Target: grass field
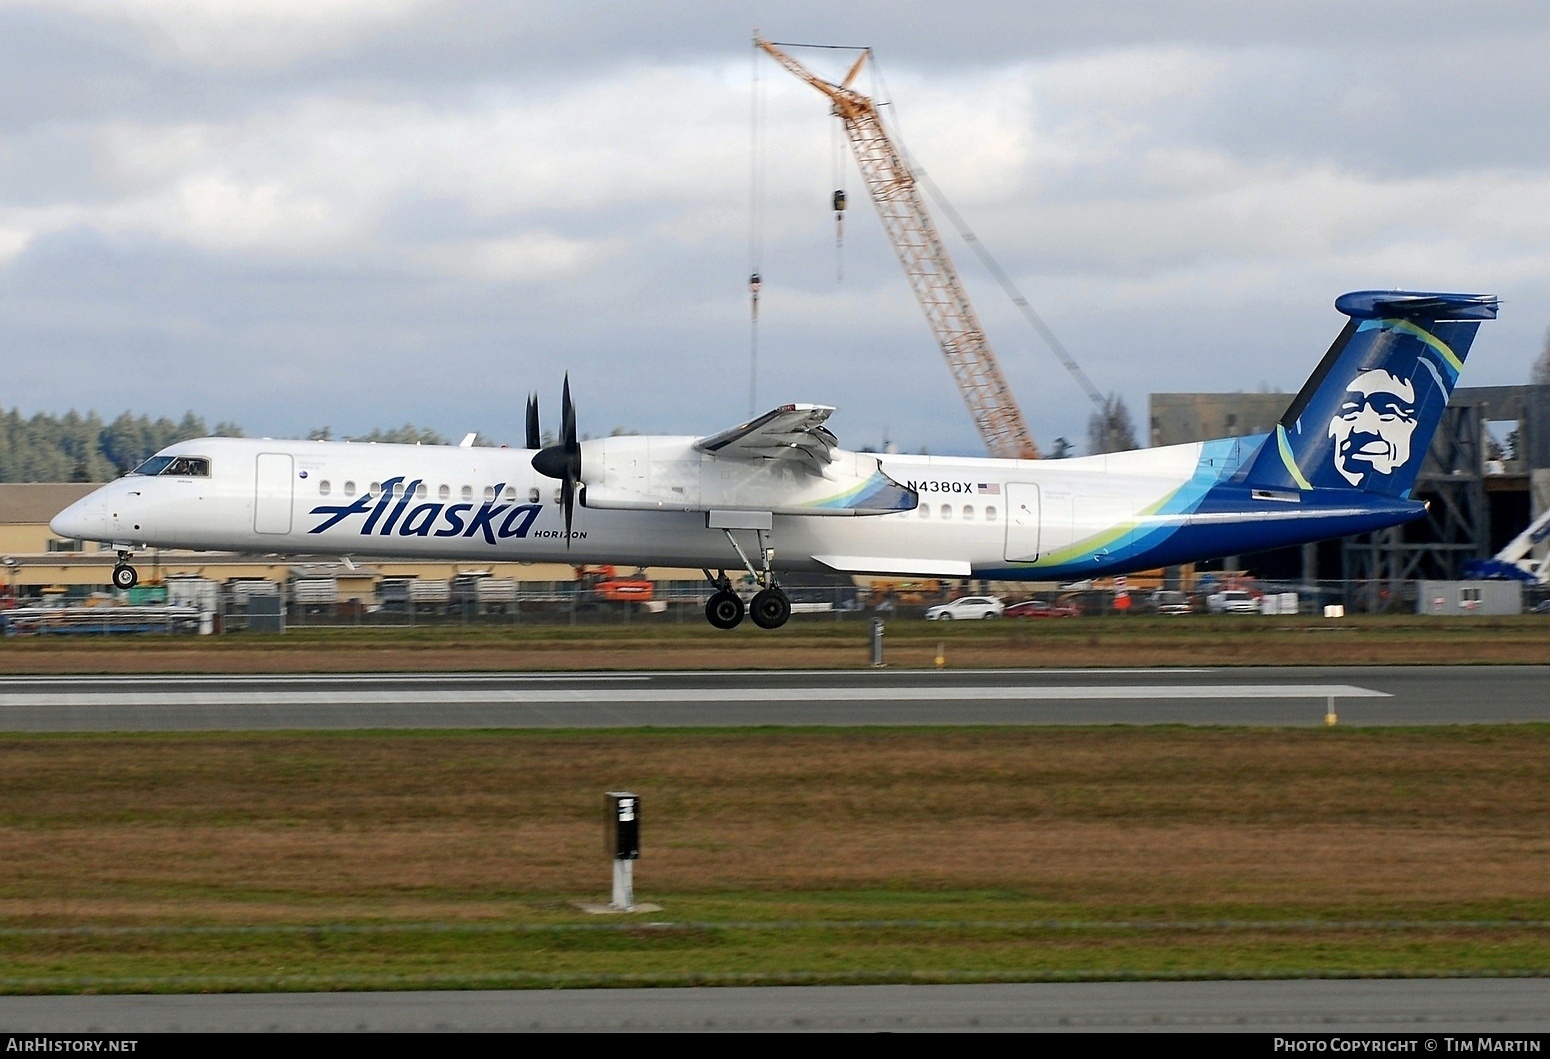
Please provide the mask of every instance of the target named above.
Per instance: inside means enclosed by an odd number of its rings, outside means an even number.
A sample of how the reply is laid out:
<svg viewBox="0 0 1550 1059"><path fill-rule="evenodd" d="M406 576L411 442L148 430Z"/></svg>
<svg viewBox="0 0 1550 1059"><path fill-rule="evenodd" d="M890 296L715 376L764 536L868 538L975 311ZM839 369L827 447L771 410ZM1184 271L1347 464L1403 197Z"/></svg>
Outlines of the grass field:
<svg viewBox="0 0 1550 1059"><path fill-rule="evenodd" d="M1165 728L241 734L0 738L0 991L216 990L778 982L950 981L1199 976L1550 973L1550 726L1424 729L1243 730ZM636 895L664 910L631 919L585 916L572 902L605 899L609 876L602 850L602 792L625 787L643 795L643 850Z"/></svg>
<svg viewBox="0 0 1550 1059"><path fill-rule="evenodd" d="M800 619L773 633L746 625L726 634L699 621L626 625L319 628L296 627L284 635L80 637L13 637L0 639L0 673L29 673L454 671L520 669L781 669L862 667L869 663L869 620L853 617L843 621ZM949 667L1369 664L1542 664L1550 661L1550 616L1528 615L1508 618L1361 617L1330 621L1315 617L1197 616L1186 618L1124 617L947 623L892 619L886 626L887 661L896 667L930 667L941 645Z"/></svg>

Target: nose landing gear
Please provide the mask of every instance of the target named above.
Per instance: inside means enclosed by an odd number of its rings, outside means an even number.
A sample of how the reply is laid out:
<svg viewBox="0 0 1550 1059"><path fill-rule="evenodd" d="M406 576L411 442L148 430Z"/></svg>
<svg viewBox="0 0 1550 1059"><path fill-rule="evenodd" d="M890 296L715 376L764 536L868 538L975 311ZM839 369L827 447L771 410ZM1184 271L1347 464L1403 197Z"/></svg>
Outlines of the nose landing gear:
<svg viewBox="0 0 1550 1059"><path fill-rule="evenodd" d="M115 587L122 590L128 590L134 588L139 580L137 571L128 563L128 552L120 552L119 559L112 572L112 582Z"/></svg>

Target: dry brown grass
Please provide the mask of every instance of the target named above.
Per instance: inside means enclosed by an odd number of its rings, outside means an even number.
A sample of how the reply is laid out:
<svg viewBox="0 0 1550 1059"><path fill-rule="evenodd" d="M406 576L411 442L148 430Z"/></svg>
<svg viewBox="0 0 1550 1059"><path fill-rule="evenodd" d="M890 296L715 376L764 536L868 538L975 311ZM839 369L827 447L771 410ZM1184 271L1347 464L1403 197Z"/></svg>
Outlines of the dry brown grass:
<svg viewBox="0 0 1550 1059"><path fill-rule="evenodd" d="M257 735L8 738L0 741L0 919L18 922L484 918L534 914L566 897L598 894L606 877L600 822L603 790L633 788L644 796L646 854L638 869L642 896L880 890L1013 892L1064 914L1190 913L1460 914L1550 915L1550 730L1500 727L1422 731L1266 731L1142 729L549 734Z"/></svg>

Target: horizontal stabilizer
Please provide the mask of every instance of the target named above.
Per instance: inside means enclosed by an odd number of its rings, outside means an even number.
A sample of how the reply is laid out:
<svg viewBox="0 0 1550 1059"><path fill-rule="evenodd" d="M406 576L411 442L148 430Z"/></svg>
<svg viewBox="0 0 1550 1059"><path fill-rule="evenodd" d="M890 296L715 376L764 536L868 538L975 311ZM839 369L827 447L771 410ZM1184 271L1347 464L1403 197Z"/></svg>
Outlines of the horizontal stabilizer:
<svg viewBox="0 0 1550 1059"><path fill-rule="evenodd" d="M1422 318L1433 320L1495 320L1497 315L1498 299L1492 295L1391 291L1357 291L1340 296L1335 302L1337 310L1350 317L1358 319L1377 319L1385 317Z"/></svg>

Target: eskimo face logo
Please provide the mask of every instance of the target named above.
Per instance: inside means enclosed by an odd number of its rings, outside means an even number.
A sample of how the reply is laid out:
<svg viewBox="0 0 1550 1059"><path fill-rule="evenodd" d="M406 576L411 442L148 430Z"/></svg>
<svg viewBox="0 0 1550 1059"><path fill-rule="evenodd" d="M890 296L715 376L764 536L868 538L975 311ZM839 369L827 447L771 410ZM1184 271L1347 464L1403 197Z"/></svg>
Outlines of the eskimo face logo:
<svg viewBox="0 0 1550 1059"><path fill-rule="evenodd" d="M1335 440L1333 459L1338 472L1354 486L1360 486L1368 474L1390 475L1409 461L1411 453L1411 439L1417 425L1415 394L1413 384L1382 369L1371 369L1360 374L1348 385L1345 397L1328 427L1328 435Z"/></svg>

